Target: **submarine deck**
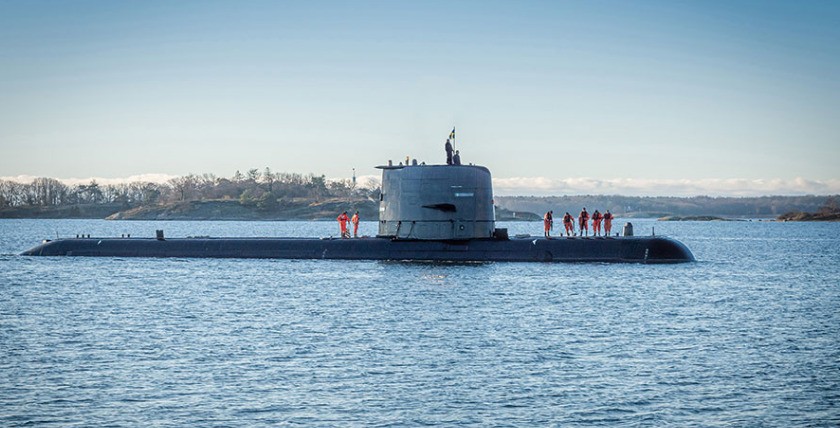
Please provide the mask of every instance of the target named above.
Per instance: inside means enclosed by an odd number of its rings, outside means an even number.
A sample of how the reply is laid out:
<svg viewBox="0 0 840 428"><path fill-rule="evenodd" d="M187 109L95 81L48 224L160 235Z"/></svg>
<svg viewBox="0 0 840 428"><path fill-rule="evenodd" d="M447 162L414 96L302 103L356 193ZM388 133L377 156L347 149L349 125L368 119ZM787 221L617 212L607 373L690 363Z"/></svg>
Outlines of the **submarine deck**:
<svg viewBox="0 0 840 428"><path fill-rule="evenodd" d="M249 258L439 261L462 262L602 262L677 263L694 261L694 257L688 248L680 242L666 237L519 237L507 239L474 239L459 241L439 241L394 239L378 237L346 239L334 238L239 238L213 237L179 238L72 238L47 241L21 254L27 256L149 257L204 258Z"/></svg>

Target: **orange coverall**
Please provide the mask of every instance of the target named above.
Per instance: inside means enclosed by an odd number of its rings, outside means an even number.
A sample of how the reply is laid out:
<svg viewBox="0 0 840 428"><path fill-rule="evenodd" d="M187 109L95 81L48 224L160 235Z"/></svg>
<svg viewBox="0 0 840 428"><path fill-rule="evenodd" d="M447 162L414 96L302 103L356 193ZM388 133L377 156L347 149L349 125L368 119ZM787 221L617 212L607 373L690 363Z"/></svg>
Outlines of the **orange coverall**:
<svg viewBox="0 0 840 428"><path fill-rule="evenodd" d="M544 233L545 237L550 235L550 231L553 224L553 217L551 213L550 212L546 212L544 216Z"/></svg>
<svg viewBox="0 0 840 428"><path fill-rule="evenodd" d="M573 222L573 218L570 214L566 214L563 218L563 221L565 229L567 236L571 236L572 233L574 233Z"/></svg>
<svg viewBox="0 0 840 428"><path fill-rule="evenodd" d="M355 213L350 220L353 225L354 230L353 231L353 236L357 238L357 234L359 223L359 218L358 213Z"/></svg>
<svg viewBox="0 0 840 428"><path fill-rule="evenodd" d="M579 224L580 234L582 237L584 233L584 229L586 232L587 237L588 235L588 224L589 216L588 212L584 210L580 213L579 218Z"/></svg>
<svg viewBox="0 0 840 428"><path fill-rule="evenodd" d="M593 233L596 237L600 234L601 228L601 222L603 218L601 214L597 211L593 214L592 218L593 228Z"/></svg>
<svg viewBox="0 0 840 428"><path fill-rule="evenodd" d="M337 221L339 222L341 235L344 238L347 232L347 223L349 219L346 213L343 213L337 217Z"/></svg>

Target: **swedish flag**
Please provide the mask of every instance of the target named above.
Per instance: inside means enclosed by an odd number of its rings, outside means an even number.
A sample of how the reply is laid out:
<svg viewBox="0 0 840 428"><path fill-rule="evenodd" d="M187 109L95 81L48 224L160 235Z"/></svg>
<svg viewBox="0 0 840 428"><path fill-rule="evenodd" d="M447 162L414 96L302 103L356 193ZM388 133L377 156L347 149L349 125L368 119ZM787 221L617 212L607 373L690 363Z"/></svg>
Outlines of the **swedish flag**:
<svg viewBox="0 0 840 428"><path fill-rule="evenodd" d="M451 132L449 137L450 139L454 139L455 137L455 128L454 126Z"/></svg>

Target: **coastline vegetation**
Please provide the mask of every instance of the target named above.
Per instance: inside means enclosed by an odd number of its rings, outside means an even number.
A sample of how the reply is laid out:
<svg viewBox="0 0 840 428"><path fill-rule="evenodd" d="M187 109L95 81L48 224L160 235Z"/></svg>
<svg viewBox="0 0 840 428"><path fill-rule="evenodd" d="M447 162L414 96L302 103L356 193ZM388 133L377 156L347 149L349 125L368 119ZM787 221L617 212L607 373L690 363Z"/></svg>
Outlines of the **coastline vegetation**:
<svg viewBox="0 0 840 428"><path fill-rule="evenodd" d="M610 210L617 218L665 218L698 221L710 221L720 219L775 219L784 213L795 212L813 212L819 210L832 196L807 195L799 196L722 197L702 196L687 197L600 195L568 195L566 196L508 196L495 198L497 204L505 208L538 213L553 210L557 213L567 211L575 215L584 207L591 211L597 208L601 211Z"/></svg>
<svg viewBox="0 0 840 428"><path fill-rule="evenodd" d="M832 196L827 199L823 206L821 206L815 213L798 211L789 212L778 217L778 221L840 221L840 202L838 202L838 197Z"/></svg>
<svg viewBox="0 0 840 428"><path fill-rule="evenodd" d="M247 212L253 212L257 215L245 215L246 218L273 218L271 214L284 206L297 205L317 205L332 201L343 201L349 210L355 205L365 205L364 201L378 204L379 191L378 184L374 182L358 185L350 180L327 180L324 175L288 173L273 173L269 167L261 171L252 168L244 174L238 171L230 178L218 177L212 174L192 174L172 179L164 183L141 182L101 185L92 180L89 184L67 185L54 178L39 177L28 183L0 180L0 217L81 218L103 218L122 212L146 208L145 215L154 217L156 211L164 212L168 208L178 207L201 206L200 202L214 201L225 207L242 207L233 217L238 218ZM183 210L179 211L188 217L190 213ZM303 213L301 218L310 218Z"/></svg>
<svg viewBox="0 0 840 428"><path fill-rule="evenodd" d="M155 220L168 219L191 220L211 219L220 220L303 220L334 219L339 212L358 210L365 220L378 218L379 186L375 180L359 184L346 180L327 180L324 175L288 173L276 173L266 168L247 170L244 174L238 171L230 178L218 177L212 174L192 174L172 179L164 183L142 182L101 185L93 181L86 184L67 185L56 179L43 177L37 178L28 183L0 180L0 218L98 218ZM539 221L545 211L578 213L582 207L610 211L618 218L668 218L672 220L706 220L752 218L776 219L786 221L837 220L840 216L837 200L840 196L688 197L638 197L614 195L575 195L547 197L525 196L500 196L495 198L497 220L503 221Z"/></svg>

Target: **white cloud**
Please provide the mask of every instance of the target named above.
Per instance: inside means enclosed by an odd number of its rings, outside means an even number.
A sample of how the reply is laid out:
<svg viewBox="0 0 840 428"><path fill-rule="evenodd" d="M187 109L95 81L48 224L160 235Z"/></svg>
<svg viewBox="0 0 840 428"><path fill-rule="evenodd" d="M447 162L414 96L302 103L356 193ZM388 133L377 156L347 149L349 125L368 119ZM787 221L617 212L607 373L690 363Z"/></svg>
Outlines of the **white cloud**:
<svg viewBox="0 0 840 428"><path fill-rule="evenodd" d="M810 180L799 177L791 180L777 179L618 179L568 178L562 179L553 179L541 177L494 178L494 193L500 196L531 195L540 196L595 194L607 195L614 194L632 196L682 196L686 197L702 195L711 196L730 196L799 195L813 194L817 195L840 194L840 179L820 180Z"/></svg>

